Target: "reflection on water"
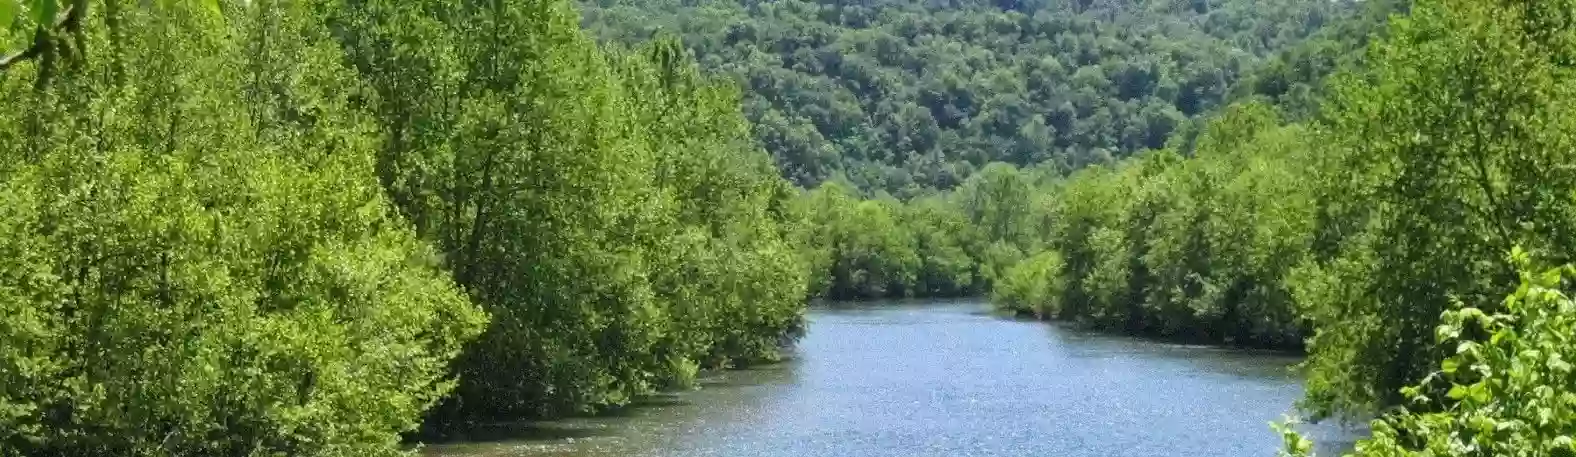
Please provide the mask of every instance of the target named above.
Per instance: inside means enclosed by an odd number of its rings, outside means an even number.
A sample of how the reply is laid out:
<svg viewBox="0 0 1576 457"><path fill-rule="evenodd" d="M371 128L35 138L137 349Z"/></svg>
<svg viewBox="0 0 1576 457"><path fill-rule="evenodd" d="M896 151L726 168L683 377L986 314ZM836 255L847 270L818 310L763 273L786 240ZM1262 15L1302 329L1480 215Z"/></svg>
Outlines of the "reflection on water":
<svg viewBox="0 0 1576 457"><path fill-rule="evenodd" d="M867 305L826 304L811 311L809 332L786 364L715 374L702 380L703 390L662 396L609 417L567 420L480 430L470 438L487 443L433 446L426 451L431 456L508 456L787 457L1030 456L1109 457L1170 455L1187 456L1271 456L1280 443L1267 424L1287 413L1302 388L1289 368L1297 359L1277 354L1149 342L991 316L980 302L908 302ZM1325 455L1349 445L1353 433L1324 425L1310 428Z"/></svg>

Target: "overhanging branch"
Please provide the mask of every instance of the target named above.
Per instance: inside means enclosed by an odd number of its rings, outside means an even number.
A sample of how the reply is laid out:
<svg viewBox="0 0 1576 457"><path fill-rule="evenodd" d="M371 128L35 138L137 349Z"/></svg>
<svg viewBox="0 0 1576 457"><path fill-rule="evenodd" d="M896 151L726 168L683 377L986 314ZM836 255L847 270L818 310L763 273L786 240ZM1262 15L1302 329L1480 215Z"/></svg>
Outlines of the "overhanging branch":
<svg viewBox="0 0 1576 457"><path fill-rule="evenodd" d="M40 27L36 29L32 42L28 48L18 53L0 58L0 73L17 63L35 58L44 52L51 44L51 30L69 26L78 26L78 13L79 9L69 5L61 18L57 20L52 27Z"/></svg>

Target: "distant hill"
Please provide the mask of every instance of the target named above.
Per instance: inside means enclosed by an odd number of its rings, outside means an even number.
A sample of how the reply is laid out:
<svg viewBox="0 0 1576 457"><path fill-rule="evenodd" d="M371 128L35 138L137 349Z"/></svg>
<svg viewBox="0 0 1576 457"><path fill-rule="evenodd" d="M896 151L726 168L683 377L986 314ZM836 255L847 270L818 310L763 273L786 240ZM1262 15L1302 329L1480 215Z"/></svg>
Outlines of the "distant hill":
<svg viewBox="0 0 1576 457"><path fill-rule="evenodd" d="M1345 0L965 0L943 1L876 0L857 2L826 0L727 1L723 0L604 0L581 3L584 25L604 41L635 43L663 31L679 36L708 70L733 76L745 92L744 109L763 145L772 153L784 176L805 187L841 174L864 190L884 189L903 197L926 188L951 188L989 161L1072 169L1157 147L1230 98L1257 93L1294 102L1350 48L1351 44L1308 46L1304 41L1363 12L1362 3ZM1359 33L1347 26L1326 36Z"/></svg>

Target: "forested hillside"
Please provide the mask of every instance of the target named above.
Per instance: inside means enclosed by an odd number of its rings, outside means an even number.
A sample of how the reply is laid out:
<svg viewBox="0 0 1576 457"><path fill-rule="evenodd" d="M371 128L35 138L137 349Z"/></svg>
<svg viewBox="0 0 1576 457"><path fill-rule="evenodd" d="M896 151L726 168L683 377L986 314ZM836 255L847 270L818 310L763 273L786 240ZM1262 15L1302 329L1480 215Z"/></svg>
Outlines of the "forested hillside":
<svg viewBox="0 0 1576 457"><path fill-rule="evenodd" d="M815 0L755 1L714 0L698 1L582 1L585 25L608 42L639 42L662 32L677 35L696 52L705 68L736 81L746 90L745 111L764 147L773 154L785 177L807 188L839 174L861 190L883 189L905 199L925 188L952 188L993 160L1022 166L1047 163L1064 172L1158 147L1239 92L1258 92L1305 101L1318 76L1331 70L1346 49L1309 45L1245 88L1236 87L1275 57L1302 44L1306 38L1362 13L1367 2L1291 0L926 1L886 0L853 3ZM1364 37L1364 30L1330 30L1322 38L1345 33Z"/></svg>

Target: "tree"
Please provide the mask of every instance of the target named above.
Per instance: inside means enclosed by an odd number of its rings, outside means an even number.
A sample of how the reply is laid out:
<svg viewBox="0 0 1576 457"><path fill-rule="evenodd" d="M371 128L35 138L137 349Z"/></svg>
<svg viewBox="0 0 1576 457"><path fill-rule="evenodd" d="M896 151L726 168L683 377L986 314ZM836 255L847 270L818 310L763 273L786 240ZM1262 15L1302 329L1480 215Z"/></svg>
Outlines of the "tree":
<svg viewBox="0 0 1576 457"><path fill-rule="evenodd" d="M454 388L449 363L487 322L441 269L436 254L401 222L375 180L371 129L350 99L355 76L341 66L337 50L303 13L303 8L262 1L226 11L224 21L204 9L138 8L109 1L98 18L119 28L74 25L71 57L49 62L51 51L14 62L0 74L0 104L23 108L0 113L0 251L0 309L7 317L0 325L0 454L92 456L178 454L406 455L399 436L417 427L424 411Z"/></svg>
<svg viewBox="0 0 1576 457"><path fill-rule="evenodd" d="M1434 331L1438 344L1453 348L1419 383L1400 389L1408 404L1371 422L1373 436L1357 442L1352 456L1568 455L1574 451L1570 432L1576 413L1576 396L1564 388L1573 382L1569 336L1576 328L1576 304L1564 292L1563 277L1575 271L1569 266L1541 271L1534 268L1530 254L1516 247L1510 256L1519 273L1519 287L1491 309L1458 302L1440 316L1440 324ZM1277 424L1288 445L1281 455L1310 456L1311 442L1283 424Z"/></svg>
<svg viewBox="0 0 1576 457"><path fill-rule="evenodd" d="M1060 302L1065 285L1062 274L1063 263L1060 255L1054 251L1045 251L1034 255L1014 265L1007 270L992 293L992 300L999 307L1015 313L1040 317L1056 316L1061 313Z"/></svg>
<svg viewBox="0 0 1576 457"><path fill-rule="evenodd" d="M1334 147L1319 164L1327 208L1320 230L1340 254L1304 272L1297 301L1317 305L1309 312L1316 324L1308 406L1317 413L1362 412L1404 401L1398 389L1422 378L1446 349L1433 343L1431 335L1446 304L1455 299L1471 303L1493 303L1494 286L1514 279L1513 269L1487 260L1517 244L1564 247L1576 240L1570 230L1574 210L1567 197L1576 175L1559 164L1571 161L1572 74L1565 64L1574 48L1566 40L1572 25L1560 20L1567 3L1474 2L1444 0L1415 3L1409 17L1393 19L1386 37L1371 49L1366 71L1341 79L1327 109ZM1565 263L1567 254L1556 251L1533 253L1542 262Z"/></svg>

